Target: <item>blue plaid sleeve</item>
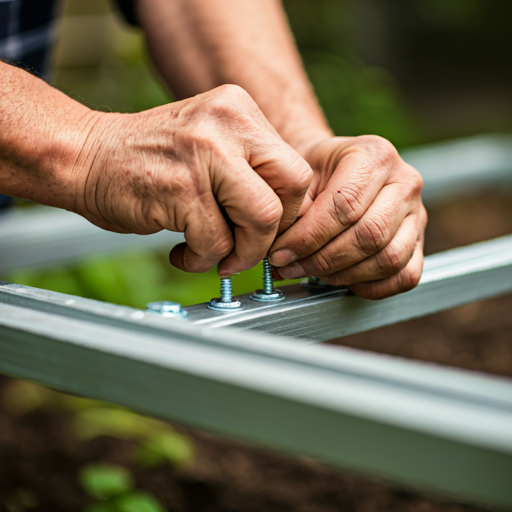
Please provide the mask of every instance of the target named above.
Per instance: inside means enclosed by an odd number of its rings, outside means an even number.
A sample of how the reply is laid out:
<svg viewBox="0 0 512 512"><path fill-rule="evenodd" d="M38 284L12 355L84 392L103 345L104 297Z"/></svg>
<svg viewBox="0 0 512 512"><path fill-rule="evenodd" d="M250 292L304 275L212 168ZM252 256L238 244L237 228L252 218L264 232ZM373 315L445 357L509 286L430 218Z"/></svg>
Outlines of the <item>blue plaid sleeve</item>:
<svg viewBox="0 0 512 512"><path fill-rule="evenodd" d="M114 0L114 2L117 6L123 15L127 22L133 25L138 26L139 24L135 14L134 4L134 0Z"/></svg>
<svg viewBox="0 0 512 512"><path fill-rule="evenodd" d="M0 59L24 68L39 76L43 76L47 70L49 50L53 39L54 29L54 22L55 0L0 0Z"/></svg>

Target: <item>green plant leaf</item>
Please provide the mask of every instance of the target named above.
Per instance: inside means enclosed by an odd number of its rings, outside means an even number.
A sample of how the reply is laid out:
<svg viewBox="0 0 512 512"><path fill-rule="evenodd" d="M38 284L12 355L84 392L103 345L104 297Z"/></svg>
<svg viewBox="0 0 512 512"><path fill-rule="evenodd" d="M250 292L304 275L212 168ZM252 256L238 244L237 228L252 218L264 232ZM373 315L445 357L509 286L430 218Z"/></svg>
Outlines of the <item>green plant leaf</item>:
<svg viewBox="0 0 512 512"><path fill-rule="evenodd" d="M109 407L94 407L78 411L74 420L74 430L76 435L82 439L92 439L103 435L107 435L130 439L135 439L154 436L156 433L172 429L168 425L160 421L145 417L132 412L128 410Z"/></svg>
<svg viewBox="0 0 512 512"><path fill-rule="evenodd" d="M115 500L115 512L167 512L163 505L154 497L147 493L137 491L121 497Z"/></svg>
<svg viewBox="0 0 512 512"><path fill-rule="evenodd" d="M131 474L125 468L118 466L103 464L90 464L81 469L79 475L79 480L84 491L92 497L101 500L105 500L125 494L133 489L133 483Z"/></svg>
<svg viewBox="0 0 512 512"><path fill-rule="evenodd" d="M144 467L153 467L165 464L182 465L189 463L193 458L193 445L186 437L176 432L167 432L152 437L143 442L139 449L137 457L137 462Z"/></svg>
<svg viewBox="0 0 512 512"><path fill-rule="evenodd" d="M117 507L116 509L115 505L110 502L98 502L90 505L85 508L83 512L117 512Z"/></svg>

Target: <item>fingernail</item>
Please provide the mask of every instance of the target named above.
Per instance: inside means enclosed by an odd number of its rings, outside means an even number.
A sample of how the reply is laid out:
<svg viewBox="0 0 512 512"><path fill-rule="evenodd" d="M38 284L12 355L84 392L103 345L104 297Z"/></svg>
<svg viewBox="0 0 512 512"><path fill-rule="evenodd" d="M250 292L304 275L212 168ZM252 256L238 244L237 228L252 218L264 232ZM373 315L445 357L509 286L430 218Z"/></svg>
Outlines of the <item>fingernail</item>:
<svg viewBox="0 0 512 512"><path fill-rule="evenodd" d="M280 267L284 266L294 261L297 257L295 253L288 249L281 249L276 251L269 255L269 260L271 264L275 266Z"/></svg>
<svg viewBox="0 0 512 512"><path fill-rule="evenodd" d="M296 262L286 267L279 268L279 273L283 278L288 279L294 279L303 277L307 276L301 264Z"/></svg>
<svg viewBox="0 0 512 512"><path fill-rule="evenodd" d="M272 267L272 272L273 278L275 281L279 281L283 280L283 278L279 273L278 269L276 267Z"/></svg>

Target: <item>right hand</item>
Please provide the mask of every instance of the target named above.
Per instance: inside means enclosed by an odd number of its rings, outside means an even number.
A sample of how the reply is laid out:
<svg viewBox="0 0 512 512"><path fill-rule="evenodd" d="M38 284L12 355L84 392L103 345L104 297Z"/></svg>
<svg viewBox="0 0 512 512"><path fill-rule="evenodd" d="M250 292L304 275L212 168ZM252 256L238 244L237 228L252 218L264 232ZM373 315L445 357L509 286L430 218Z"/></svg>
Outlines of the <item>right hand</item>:
<svg viewBox="0 0 512 512"><path fill-rule="evenodd" d="M232 275L252 267L264 257L277 235L287 229L296 219L301 208L306 209L312 202L306 193L312 178L312 169L299 154L283 141L248 94L237 86L227 85L185 100L135 114L91 113L94 125L74 167L78 176L77 211L99 227L121 233L151 234L163 229L185 233L186 242L173 248L170 254L170 262L180 269L191 272L204 272L218 264L220 277Z"/></svg>

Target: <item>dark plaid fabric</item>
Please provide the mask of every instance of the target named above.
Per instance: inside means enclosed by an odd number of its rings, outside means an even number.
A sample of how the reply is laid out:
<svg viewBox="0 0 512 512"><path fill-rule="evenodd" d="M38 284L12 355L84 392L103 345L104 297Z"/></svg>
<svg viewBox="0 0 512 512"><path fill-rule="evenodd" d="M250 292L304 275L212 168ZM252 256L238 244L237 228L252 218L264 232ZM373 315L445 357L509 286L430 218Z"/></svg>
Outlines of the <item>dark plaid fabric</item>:
<svg viewBox="0 0 512 512"><path fill-rule="evenodd" d="M0 59L24 68L39 76L44 76L47 70L49 50L53 39L54 31L54 17L57 0L0 0ZM133 6L133 0L114 0L127 20L130 24L136 24Z"/></svg>
<svg viewBox="0 0 512 512"><path fill-rule="evenodd" d="M0 194L0 211L6 209L11 205L13 201L11 200L13 199L8 196L7 196Z"/></svg>
<svg viewBox="0 0 512 512"><path fill-rule="evenodd" d="M54 35L54 17L56 6L59 0L0 0L0 59L6 62L23 68L36 75L44 78L48 70L48 60L49 52ZM133 8L133 0L115 0L128 22L136 24ZM0 193L0 210L7 208L12 203L12 199Z"/></svg>
<svg viewBox="0 0 512 512"><path fill-rule="evenodd" d="M47 69L48 53L53 36L54 28L54 20L55 0L0 0L0 58L5 61L19 66L43 77Z"/></svg>

